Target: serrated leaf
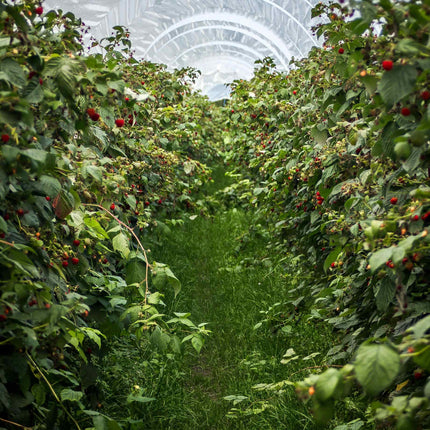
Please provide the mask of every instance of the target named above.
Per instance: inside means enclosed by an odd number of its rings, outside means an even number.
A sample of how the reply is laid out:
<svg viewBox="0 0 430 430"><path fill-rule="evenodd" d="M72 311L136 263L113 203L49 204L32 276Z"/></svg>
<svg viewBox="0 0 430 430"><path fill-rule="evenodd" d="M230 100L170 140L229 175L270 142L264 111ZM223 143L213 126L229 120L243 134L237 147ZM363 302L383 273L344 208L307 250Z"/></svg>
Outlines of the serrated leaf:
<svg viewBox="0 0 430 430"><path fill-rule="evenodd" d="M385 276L377 285L375 291L375 299L378 310L382 312L385 312L390 304L395 295L396 287L395 283L389 278Z"/></svg>
<svg viewBox="0 0 430 430"><path fill-rule="evenodd" d="M83 70L83 63L82 63L76 59L71 58L67 56L53 56L46 64L45 68L47 76L53 77L58 89L62 95L69 99L73 99L76 88L77 79L76 78L79 72Z"/></svg>
<svg viewBox="0 0 430 430"><path fill-rule="evenodd" d="M378 85L378 89L385 104L390 107L410 94L414 89L418 72L414 66L403 65L401 66L395 66L389 71L384 73Z"/></svg>
<svg viewBox="0 0 430 430"><path fill-rule="evenodd" d="M120 233L114 237L112 241L113 247L115 251L119 251L125 258L127 258L130 252L129 246L129 242L128 238L124 233Z"/></svg>
<svg viewBox="0 0 430 430"><path fill-rule="evenodd" d="M25 98L29 103L34 104L39 103L43 100L44 96L44 93L42 88L40 84L36 81L31 81L26 87L23 94Z"/></svg>
<svg viewBox="0 0 430 430"><path fill-rule="evenodd" d="M23 88L26 84L26 79L23 70L19 64L11 58L4 58L0 63L0 71L3 72L3 75L9 83L19 88Z"/></svg>
<svg viewBox="0 0 430 430"><path fill-rule="evenodd" d="M389 248L384 248L377 251L372 254L369 260L369 263L371 271L373 272L375 271L389 260L392 258L393 248L391 247Z"/></svg>
<svg viewBox="0 0 430 430"><path fill-rule="evenodd" d="M60 394L61 400L64 401L66 400L75 402L80 400L83 396L83 392L79 391L75 391L71 389L67 388L65 389L63 389Z"/></svg>
<svg viewBox="0 0 430 430"><path fill-rule="evenodd" d="M400 369L400 356L394 349L384 344L363 344L358 349L355 362L355 372L358 380L368 394L375 396L392 384Z"/></svg>
<svg viewBox="0 0 430 430"><path fill-rule="evenodd" d="M61 189L61 183L55 178L50 176L44 175L42 175L39 179L38 184L37 182L36 186L39 192L45 194L43 195L48 196L52 198L56 196L60 193Z"/></svg>

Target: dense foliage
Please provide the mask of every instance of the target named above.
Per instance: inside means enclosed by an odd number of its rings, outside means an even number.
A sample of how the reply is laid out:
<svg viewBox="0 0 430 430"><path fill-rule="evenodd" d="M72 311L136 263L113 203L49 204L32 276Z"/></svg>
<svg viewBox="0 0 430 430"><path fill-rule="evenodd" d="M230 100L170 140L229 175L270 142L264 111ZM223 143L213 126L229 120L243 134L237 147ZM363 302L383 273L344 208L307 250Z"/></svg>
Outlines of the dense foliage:
<svg viewBox="0 0 430 430"><path fill-rule="evenodd" d="M213 125L212 108L206 99L191 94L190 86L197 74L191 69L168 72L164 66L134 60L125 28L116 27L112 36L100 42L100 54L85 55L81 37L86 30L72 14L52 11L46 13L38 1L4 3L0 4L0 253L1 288L0 311L0 413L2 422L49 429L81 427L120 428L120 424L100 412L106 396L112 396L111 379L103 373L112 351L125 338L144 362L162 355L181 355L188 343L199 352L207 332L204 325L195 325L186 313L164 315L165 299L171 300L180 290L180 282L166 265L153 261L144 246L148 236L155 237L183 217L207 212L208 207L198 196L199 188L211 178L206 163L216 158L217 127ZM149 384L141 387L131 381L121 381L111 402L118 404L118 416L134 428L144 428L133 423L137 406L154 400ZM163 368L156 366L145 374L145 379L156 381Z"/></svg>
<svg viewBox="0 0 430 430"><path fill-rule="evenodd" d="M309 320L323 320L333 325L343 340L329 351L327 365L331 366L353 361L339 370L333 367L321 374L315 374L295 386L304 399L312 398L315 415L324 423L331 417L337 400L349 396L357 380L371 399L379 395L377 402L369 403L368 418L384 428L397 422L397 428L426 428L429 423L429 384L427 378L430 367L428 330L430 326L429 308L430 264L429 240L430 208L430 118L429 114L430 82L429 40L430 4L429 0L417 1L364 0L351 2L358 14L341 2L317 6L313 13L325 18L327 22L314 30L326 39L323 48L312 50L306 59L293 62L289 74L278 73L269 59L264 59L251 82L235 82L233 96L227 112L230 116L224 142L230 147L227 157L237 182L224 191L226 200L257 210L256 224L268 230L272 239L268 247L272 254L285 256L287 273L294 285L285 304L273 318L276 323L290 310L306 313ZM269 384L267 388L281 393L285 384ZM353 424L358 428L365 423L361 421ZM293 258L301 264L290 265Z"/></svg>
<svg viewBox="0 0 430 430"><path fill-rule="evenodd" d="M225 109L190 91L197 73L191 69L168 71L164 66L134 59L126 28L115 27L111 36L94 44L100 54L85 53L81 37L87 29L70 13L47 11L35 0L3 2L0 6L0 285L0 421L4 427L145 429L145 415L180 374L180 357L201 350L208 330L174 305L181 283L167 265L153 260L147 243L165 246L170 228L215 210L214 197L201 195L202 185L211 182L211 166L221 162L221 153L229 167L232 184L218 194L228 204L253 212L254 226L241 236L238 251L256 237L267 242L266 257L258 262L269 269L275 263L284 265L286 298L261 311L262 319L254 327L288 339L297 321L308 329L325 323L340 341L329 350L323 366L312 366L312 373L305 379L307 365L284 380L256 385L255 390L270 397L248 409L240 407L246 397L233 393L225 399L233 402L230 418L269 411L272 395L279 399L294 385L299 397L311 405L317 421L327 424L340 403L356 420L337 429L380 428L416 429L429 427L430 318L430 235L430 62L429 57L430 1L366 0L317 5L313 15L324 17L326 23L314 29L325 41L323 47L313 49L305 60L292 61L289 73L279 73L269 58L259 61L253 80L234 82L232 98ZM321 351L302 357L289 347L281 362L286 366L317 356ZM257 262L247 257L238 269ZM154 406L154 414L163 414L162 406Z"/></svg>

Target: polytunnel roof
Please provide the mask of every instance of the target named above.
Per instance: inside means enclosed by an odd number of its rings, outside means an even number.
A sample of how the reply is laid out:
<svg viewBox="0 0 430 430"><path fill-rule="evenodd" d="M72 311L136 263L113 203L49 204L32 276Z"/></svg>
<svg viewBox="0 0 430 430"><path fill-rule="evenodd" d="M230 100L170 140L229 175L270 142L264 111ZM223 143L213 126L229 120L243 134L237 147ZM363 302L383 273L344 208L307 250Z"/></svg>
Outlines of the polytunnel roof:
<svg viewBox="0 0 430 430"><path fill-rule="evenodd" d="M90 27L90 34L98 39L108 36L115 25L122 25L128 28L136 58L143 59L165 64L170 68L194 67L202 73L195 86L214 100L227 96L229 91L224 84L229 83L236 79L248 79L252 77L255 66L254 62L265 57L272 57L280 70L287 70L291 57L300 58L306 55L313 46L318 45L318 41L311 31L311 9L320 0L45 0L45 9L60 9L72 12Z"/></svg>

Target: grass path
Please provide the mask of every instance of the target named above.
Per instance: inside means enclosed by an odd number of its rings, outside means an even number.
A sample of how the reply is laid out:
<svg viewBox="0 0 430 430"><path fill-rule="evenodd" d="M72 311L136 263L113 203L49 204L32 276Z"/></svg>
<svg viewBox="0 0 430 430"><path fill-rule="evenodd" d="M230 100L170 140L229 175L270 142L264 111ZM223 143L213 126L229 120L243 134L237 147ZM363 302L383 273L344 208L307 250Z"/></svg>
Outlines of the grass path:
<svg viewBox="0 0 430 430"><path fill-rule="evenodd" d="M329 334L326 329L309 324L299 318L291 323L293 330L288 334L272 330L266 325L255 331L253 326L263 319L261 312L285 298L288 287L287 279L280 270L262 263L265 245L264 240L252 240L242 250L238 238L249 231L250 226L249 217L241 211L233 210L210 219L198 218L174 229L164 244L153 248L155 259L167 263L182 283L182 290L174 305L178 312L191 312L191 318L195 323L208 322L208 327L212 332L200 354L189 358L182 365L182 387L177 389L177 399L171 399L167 405L159 428L186 429L310 429L315 427L306 409L289 386L281 396L265 392L261 393L251 388L254 384L274 382L288 378L290 374L304 367L304 362L281 365L280 361L288 348L293 348L302 357L317 350L323 351L330 346L327 342ZM224 396L240 395L248 398L234 406ZM226 417L232 407L243 410L230 412L234 417ZM264 412L255 414L268 404L270 405ZM315 361L308 361L306 365L314 365Z"/></svg>

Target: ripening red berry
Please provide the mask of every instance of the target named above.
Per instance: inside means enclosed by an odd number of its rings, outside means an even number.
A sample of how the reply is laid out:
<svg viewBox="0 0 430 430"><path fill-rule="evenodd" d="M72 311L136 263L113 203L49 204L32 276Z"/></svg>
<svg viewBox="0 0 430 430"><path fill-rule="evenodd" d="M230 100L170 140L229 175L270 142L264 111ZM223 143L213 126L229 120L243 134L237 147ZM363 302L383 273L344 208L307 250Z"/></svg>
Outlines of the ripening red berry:
<svg viewBox="0 0 430 430"><path fill-rule="evenodd" d="M406 107L403 107L401 110L401 114L404 116L409 116L411 113L410 109Z"/></svg>
<svg viewBox="0 0 430 430"><path fill-rule="evenodd" d="M46 303L45 306L46 309L50 309L51 306L50 303Z"/></svg>
<svg viewBox="0 0 430 430"><path fill-rule="evenodd" d="M47 196L45 197L46 201L50 201L51 199L51 197L49 196Z"/></svg>
<svg viewBox="0 0 430 430"><path fill-rule="evenodd" d="M412 218L413 221L418 221L420 217L418 216L420 215L414 215Z"/></svg>
<svg viewBox="0 0 430 430"><path fill-rule="evenodd" d="M80 240L78 239L74 239L73 242L74 247L75 246L79 246L80 244Z"/></svg>
<svg viewBox="0 0 430 430"><path fill-rule="evenodd" d="M397 197L393 197L390 199L390 203L394 205L397 204L398 200L398 199Z"/></svg>
<svg viewBox="0 0 430 430"><path fill-rule="evenodd" d="M1 137L1 139L3 143L7 143L10 139L10 136L7 134L3 134Z"/></svg>
<svg viewBox="0 0 430 430"><path fill-rule="evenodd" d="M297 93L297 91L295 90L293 90L293 95L296 95Z"/></svg>
<svg viewBox="0 0 430 430"><path fill-rule="evenodd" d="M116 209L114 208L116 207L114 203L113 202L110 206L110 208L112 211Z"/></svg>
<svg viewBox="0 0 430 430"><path fill-rule="evenodd" d="M96 113L95 109L93 108L88 108L87 111L87 113L90 117Z"/></svg>
<svg viewBox="0 0 430 430"><path fill-rule="evenodd" d="M233 108L231 111L231 113L234 113L235 112Z"/></svg>
<svg viewBox="0 0 430 430"><path fill-rule="evenodd" d="M430 99L430 91L426 90L422 91L420 95L422 99L426 101Z"/></svg>
<svg viewBox="0 0 430 430"><path fill-rule="evenodd" d="M414 379L416 380L420 380L423 376L423 372L419 370L416 370L414 373Z"/></svg>
<svg viewBox="0 0 430 430"><path fill-rule="evenodd" d="M43 85L43 79L41 78L39 78L39 84L42 85Z"/></svg>
<svg viewBox="0 0 430 430"><path fill-rule="evenodd" d="M108 263L108 259L105 257L102 261L103 264L107 264Z"/></svg>
<svg viewBox="0 0 430 430"><path fill-rule="evenodd" d="M67 260L63 260L62 262L62 266L65 267L67 267L69 263L68 262Z"/></svg>
<svg viewBox="0 0 430 430"><path fill-rule="evenodd" d="M338 51L339 54L343 54L344 52L344 48L340 47Z"/></svg>
<svg viewBox="0 0 430 430"><path fill-rule="evenodd" d="M2 314L0 314L0 322L2 322L6 321L7 317L6 315Z"/></svg>
<svg viewBox="0 0 430 430"><path fill-rule="evenodd" d="M21 217L24 215L24 210L21 208L17 210L17 215Z"/></svg>
<svg viewBox="0 0 430 430"><path fill-rule="evenodd" d="M36 7L34 11L37 15L42 15L43 13L43 7L41 6L37 7Z"/></svg>
<svg viewBox="0 0 430 430"><path fill-rule="evenodd" d="M72 260L71 259L73 265L78 265L79 263L79 258L75 257L73 257Z"/></svg>
<svg viewBox="0 0 430 430"><path fill-rule="evenodd" d="M382 66L384 70L388 71L392 69L393 67L393 62L390 60L385 60L382 62Z"/></svg>
<svg viewBox="0 0 430 430"><path fill-rule="evenodd" d="M129 97L125 97L125 101L128 102L129 101Z"/></svg>
<svg viewBox="0 0 430 430"><path fill-rule="evenodd" d="M124 119L120 118L121 119L116 119L115 122L116 126L119 127L123 127L125 122Z"/></svg>

